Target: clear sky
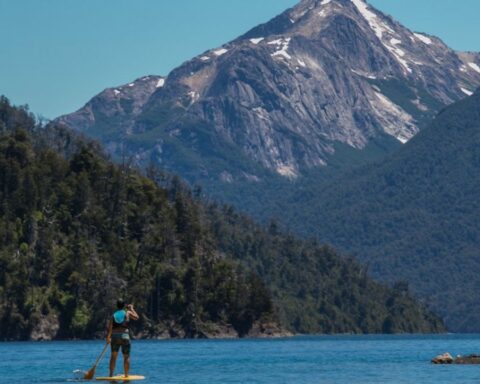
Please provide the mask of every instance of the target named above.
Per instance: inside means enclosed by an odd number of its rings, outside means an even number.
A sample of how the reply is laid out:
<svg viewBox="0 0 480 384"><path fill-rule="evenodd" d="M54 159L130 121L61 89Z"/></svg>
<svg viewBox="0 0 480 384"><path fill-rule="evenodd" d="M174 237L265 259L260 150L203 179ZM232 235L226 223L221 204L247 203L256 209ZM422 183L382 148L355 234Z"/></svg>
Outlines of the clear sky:
<svg viewBox="0 0 480 384"><path fill-rule="evenodd" d="M127 83L136 78L150 74L164 75L184 61L208 49L219 46L296 4L298 0L0 0L0 94L4 94L16 104L29 104L32 112L51 118L76 110L104 88ZM480 14L480 0L370 0L371 4L390 15L411 29L439 36L449 45L458 50L480 51L480 24L477 19Z"/></svg>

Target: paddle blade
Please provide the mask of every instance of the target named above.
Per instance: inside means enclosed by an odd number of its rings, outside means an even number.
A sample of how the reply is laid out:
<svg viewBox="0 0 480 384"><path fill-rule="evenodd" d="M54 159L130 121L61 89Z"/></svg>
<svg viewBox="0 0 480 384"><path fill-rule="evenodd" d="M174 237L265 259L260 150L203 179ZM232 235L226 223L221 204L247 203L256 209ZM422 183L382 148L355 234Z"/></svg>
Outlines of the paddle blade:
<svg viewBox="0 0 480 384"><path fill-rule="evenodd" d="M95 374L95 370L96 368L94 367L92 368L88 371L85 373L84 378L86 380L91 380L93 379Z"/></svg>

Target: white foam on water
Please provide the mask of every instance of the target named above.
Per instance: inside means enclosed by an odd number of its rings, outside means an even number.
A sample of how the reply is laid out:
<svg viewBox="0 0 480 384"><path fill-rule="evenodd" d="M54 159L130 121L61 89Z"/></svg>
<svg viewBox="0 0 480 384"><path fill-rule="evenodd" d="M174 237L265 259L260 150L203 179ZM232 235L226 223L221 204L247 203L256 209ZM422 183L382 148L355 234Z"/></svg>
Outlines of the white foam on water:
<svg viewBox="0 0 480 384"><path fill-rule="evenodd" d="M79 369L72 371L74 378L74 380L83 380L87 372Z"/></svg>

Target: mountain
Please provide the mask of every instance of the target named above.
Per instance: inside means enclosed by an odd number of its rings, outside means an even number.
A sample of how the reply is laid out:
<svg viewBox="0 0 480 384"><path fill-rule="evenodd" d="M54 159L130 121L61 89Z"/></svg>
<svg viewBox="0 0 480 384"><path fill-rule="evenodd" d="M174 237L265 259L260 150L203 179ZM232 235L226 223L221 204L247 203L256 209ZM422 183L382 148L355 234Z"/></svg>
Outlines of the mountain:
<svg viewBox="0 0 480 384"><path fill-rule="evenodd" d="M204 203L177 178L149 168L147 177L128 167L115 165L107 160L92 143L57 125L39 126L25 109L12 107L6 98L0 98L0 340L104 337L105 322L116 299L120 296L135 304L142 318L132 330L140 337L207 337L262 336L276 334L286 327L299 332L357 333L390 332L437 332L445 330L440 320L412 297L403 283L390 288L375 282L354 262L315 242L306 242L281 232L273 222L266 231L230 207Z"/></svg>
<svg viewBox="0 0 480 384"><path fill-rule="evenodd" d="M75 113L61 117L59 121L103 142L111 153L118 157L128 156L145 165L151 162L178 173L191 182L201 183L207 191L218 190L231 182L256 183L261 180L275 180L275 175L290 181L315 169L324 169L354 152L365 158L376 158L397 148L412 138L441 108L470 94L480 83L480 54L455 52L436 37L411 31L361 0L305 0L267 23L254 28L242 36L220 47L203 53L175 69L165 78L149 76L124 86L105 90Z"/></svg>
<svg viewBox="0 0 480 384"><path fill-rule="evenodd" d="M480 283L480 221L480 89L472 96L441 111L433 123L417 135L400 150L379 163L358 168L320 188L313 185L288 197L289 207L297 216L289 215L291 227L304 234L316 236L367 263L373 276L389 281L407 280L416 294L428 302L437 313L443 316L449 330L457 332L478 332L480 328L480 296L477 288Z"/></svg>
<svg viewBox="0 0 480 384"><path fill-rule="evenodd" d="M453 51L436 37L408 30L393 19L360 0L304 0L294 7L221 47L202 53L151 84L159 85L134 114L120 111L123 126L112 119L96 118L98 103L108 111L116 105L105 97L113 88L96 96L80 111L61 117L59 121L104 143L114 158L132 158L135 163L145 167L152 163L179 174L191 183L200 184L208 197L227 201L265 223L273 216L292 233L316 237L356 256L370 265L370 274L389 282L400 279L409 280L415 293L434 306L452 330L477 330L471 309L475 302L471 272L476 270L474 244L478 228L470 222L470 208L462 205L463 215L454 210L458 201L429 197L455 190L459 197L467 192L473 202L476 198L472 190L451 189L450 184L468 185L475 175L463 173L453 157L447 157L459 171L457 181L437 153L443 146L439 140L449 143L456 138L436 131L439 120L428 129L430 142L437 145L424 146L425 152L411 150L422 130L447 106L472 94L480 84L480 57L478 53ZM428 158L438 159L451 179L432 179L422 164L437 168ZM408 172L418 179L408 178L408 195L403 195L403 183L393 186L384 181L407 177ZM391 161L404 153L411 153L412 159L403 158L394 166ZM86 108L92 111L89 120L81 119ZM388 164L392 166L391 173L379 174ZM401 161L413 166L408 171L401 168ZM455 287L441 285L443 281L452 282ZM374 162L357 171L350 169ZM462 151L462 142L458 142L458 151ZM417 191L416 186L429 186Z"/></svg>

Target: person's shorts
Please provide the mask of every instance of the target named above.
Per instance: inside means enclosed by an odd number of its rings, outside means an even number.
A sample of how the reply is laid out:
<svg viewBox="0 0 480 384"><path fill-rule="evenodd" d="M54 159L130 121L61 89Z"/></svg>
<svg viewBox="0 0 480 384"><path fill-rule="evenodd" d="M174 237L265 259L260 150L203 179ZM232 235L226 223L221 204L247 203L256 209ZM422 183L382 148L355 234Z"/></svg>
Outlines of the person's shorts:
<svg viewBox="0 0 480 384"><path fill-rule="evenodd" d="M117 335L113 334L111 338L111 351L114 352L118 352L121 347L122 351L122 354L127 355L131 354L130 353L131 346L130 339L128 334L119 334Z"/></svg>

